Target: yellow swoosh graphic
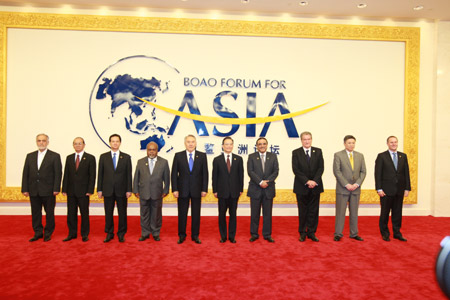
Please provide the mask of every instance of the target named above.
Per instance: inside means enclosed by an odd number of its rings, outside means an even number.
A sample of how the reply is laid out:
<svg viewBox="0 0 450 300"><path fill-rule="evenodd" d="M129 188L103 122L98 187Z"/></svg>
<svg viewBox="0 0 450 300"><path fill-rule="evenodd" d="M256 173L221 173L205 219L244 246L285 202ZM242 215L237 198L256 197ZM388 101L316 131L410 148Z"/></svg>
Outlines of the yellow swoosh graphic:
<svg viewBox="0 0 450 300"><path fill-rule="evenodd" d="M257 124L278 121L286 119L295 117L309 112L317 109L329 103L328 101L324 103L310 108L295 112L281 115L277 116L266 117L246 118L228 118L216 117L204 116L188 113L183 112L165 107L138 97L135 97L142 101L156 108L171 114L177 115L177 116L193 120L206 122L209 123L233 125L234 124L238 125Z"/></svg>

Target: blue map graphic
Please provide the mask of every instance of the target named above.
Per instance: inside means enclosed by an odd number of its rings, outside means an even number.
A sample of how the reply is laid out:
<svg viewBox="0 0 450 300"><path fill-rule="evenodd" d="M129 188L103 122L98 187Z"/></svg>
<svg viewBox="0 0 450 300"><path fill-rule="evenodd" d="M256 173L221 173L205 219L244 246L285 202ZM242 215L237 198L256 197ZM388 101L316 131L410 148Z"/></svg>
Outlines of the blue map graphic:
<svg viewBox="0 0 450 300"><path fill-rule="evenodd" d="M165 87L161 89L161 81L153 77L151 79L139 78L135 78L128 74L123 74L115 76L114 80L106 77L102 78L103 82L99 86L96 96L96 100L103 100L109 95L112 101L110 113L113 118L116 111L116 109L124 105L128 105L129 115L124 118L124 125L127 130L133 134L142 135L152 134L139 142L141 150L145 150L149 142L156 142L160 151L166 143L163 136L168 130L155 124L157 117L155 112L155 108L151 107L151 116L150 120L145 118L143 113L148 104L136 97L138 97L146 100L150 102L156 102L158 93L164 93L169 90L168 82L165 83Z"/></svg>

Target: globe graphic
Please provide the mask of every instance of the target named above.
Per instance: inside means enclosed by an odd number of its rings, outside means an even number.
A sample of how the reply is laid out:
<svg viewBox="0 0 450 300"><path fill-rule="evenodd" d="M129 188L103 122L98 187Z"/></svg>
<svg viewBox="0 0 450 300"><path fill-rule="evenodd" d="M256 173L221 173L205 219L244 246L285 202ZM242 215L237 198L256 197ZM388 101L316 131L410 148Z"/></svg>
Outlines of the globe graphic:
<svg viewBox="0 0 450 300"><path fill-rule="evenodd" d="M141 55L137 55L121 59L104 70L97 79L91 93L89 105L91 122L98 137L109 147L109 136L114 133L120 134L123 141L126 140L127 148L139 149L144 150L149 142L157 142L160 151L169 152L173 149L168 143L167 133L171 123L165 124L157 114L164 114L139 98L162 105L169 103L171 99L181 99L176 95L173 87L183 83L179 71L159 58Z"/></svg>

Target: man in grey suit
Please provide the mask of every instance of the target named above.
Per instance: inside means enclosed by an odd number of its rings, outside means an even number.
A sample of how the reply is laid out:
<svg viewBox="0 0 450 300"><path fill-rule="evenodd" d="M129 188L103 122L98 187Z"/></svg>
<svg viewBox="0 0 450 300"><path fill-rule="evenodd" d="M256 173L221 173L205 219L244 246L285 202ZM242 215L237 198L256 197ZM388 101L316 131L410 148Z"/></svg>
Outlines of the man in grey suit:
<svg viewBox="0 0 450 300"><path fill-rule="evenodd" d="M170 176L170 172L167 160L157 155L158 153L158 146L154 141L147 144L147 157L140 159L137 163L134 179L133 192L139 198L140 204L140 212L141 234L139 241L144 241L149 238L151 233L155 241L160 241L160 230L162 226L162 206L163 198L169 193Z"/></svg>
<svg viewBox="0 0 450 300"><path fill-rule="evenodd" d="M361 153L354 151L356 140L355 136L349 135L344 136L344 143L345 149L334 154L333 169L334 176L336 177L336 203L335 226L334 241L339 241L343 236L342 232L344 227L347 202L349 203L350 233L350 238L359 241L364 241L358 234L358 212L361 189L361 185L365 178L366 174L366 169L364 157Z"/></svg>
<svg viewBox="0 0 450 300"><path fill-rule="evenodd" d="M263 225L262 234L265 240L272 243L275 242L271 235L272 233L272 213L273 199L275 196L275 179L277 178L279 171L279 166L276 154L267 152L267 148L268 142L264 137L260 137L256 142L256 146L258 151L248 156L247 169L250 180L247 193L251 201L251 224L250 231L251 235L250 242L253 242L259 238L258 232L260 217L261 205L263 209Z"/></svg>

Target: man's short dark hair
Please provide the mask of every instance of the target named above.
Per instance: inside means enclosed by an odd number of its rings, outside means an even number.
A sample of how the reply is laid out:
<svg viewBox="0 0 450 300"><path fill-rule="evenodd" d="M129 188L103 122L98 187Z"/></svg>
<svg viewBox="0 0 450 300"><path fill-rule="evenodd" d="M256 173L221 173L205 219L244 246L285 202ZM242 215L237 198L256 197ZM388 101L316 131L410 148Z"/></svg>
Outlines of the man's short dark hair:
<svg viewBox="0 0 450 300"><path fill-rule="evenodd" d="M356 141L356 138L352 135L346 135L344 138L344 144L347 140L352 139Z"/></svg>
<svg viewBox="0 0 450 300"><path fill-rule="evenodd" d="M398 138L395 136L390 136L387 138L387 142L389 142L389 139L394 138L398 141Z"/></svg>
<svg viewBox="0 0 450 300"><path fill-rule="evenodd" d="M114 137L118 137L120 142L121 142L121 136L118 134L112 134L109 138L109 142L111 142L111 139Z"/></svg>
<svg viewBox="0 0 450 300"><path fill-rule="evenodd" d="M268 143L267 139L264 137L259 137L256 142L257 145L260 139L261 140L265 140L266 142L267 143Z"/></svg>
<svg viewBox="0 0 450 300"><path fill-rule="evenodd" d="M223 146L226 140L231 140L233 144L234 142L234 140L229 136L228 136L224 138L222 142L222 144Z"/></svg>

